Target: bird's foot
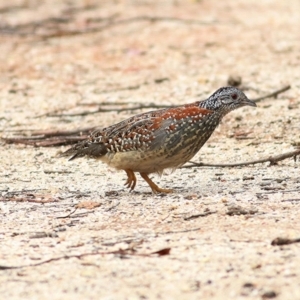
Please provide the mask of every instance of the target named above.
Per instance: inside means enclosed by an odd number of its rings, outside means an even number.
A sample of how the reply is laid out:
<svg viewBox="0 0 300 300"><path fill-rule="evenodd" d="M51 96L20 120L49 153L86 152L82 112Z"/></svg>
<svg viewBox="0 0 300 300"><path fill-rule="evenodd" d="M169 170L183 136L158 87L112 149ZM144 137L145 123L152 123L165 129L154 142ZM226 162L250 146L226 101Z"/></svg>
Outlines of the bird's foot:
<svg viewBox="0 0 300 300"><path fill-rule="evenodd" d="M150 179L146 173L140 173L141 177L146 181L152 190L152 191L154 194L163 193L171 193L175 191L171 189L164 189L159 187Z"/></svg>
<svg viewBox="0 0 300 300"><path fill-rule="evenodd" d="M154 194L163 193L172 193L175 191L172 189L167 189L161 188L156 185L156 186L155 188L151 187L152 191Z"/></svg>
<svg viewBox="0 0 300 300"><path fill-rule="evenodd" d="M136 177L133 171L129 169L125 170L125 171L128 177L124 185L128 188L130 188L130 192L131 191L135 188L136 184Z"/></svg>

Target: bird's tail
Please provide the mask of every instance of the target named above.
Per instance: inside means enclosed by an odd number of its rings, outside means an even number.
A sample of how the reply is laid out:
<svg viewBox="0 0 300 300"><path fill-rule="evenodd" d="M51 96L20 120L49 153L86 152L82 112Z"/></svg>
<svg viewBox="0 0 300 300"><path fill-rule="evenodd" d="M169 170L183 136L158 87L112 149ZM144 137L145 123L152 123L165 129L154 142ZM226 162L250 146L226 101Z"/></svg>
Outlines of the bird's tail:
<svg viewBox="0 0 300 300"><path fill-rule="evenodd" d="M92 143L89 141L83 141L75 145L66 151L60 154L60 157L70 157L69 160L71 160L85 156L94 157L94 158L98 158L106 154L107 153L107 149L104 143Z"/></svg>

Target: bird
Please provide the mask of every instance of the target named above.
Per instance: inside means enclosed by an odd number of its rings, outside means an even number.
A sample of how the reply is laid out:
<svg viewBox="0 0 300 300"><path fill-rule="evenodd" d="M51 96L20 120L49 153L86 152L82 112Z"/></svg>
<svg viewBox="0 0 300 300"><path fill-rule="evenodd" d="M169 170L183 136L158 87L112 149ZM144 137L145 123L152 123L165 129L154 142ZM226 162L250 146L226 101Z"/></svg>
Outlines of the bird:
<svg viewBox="0 0 300 300"><path fill-rule="evenodd" d="M118 170L125 170L127 177L125 185L130 191L134 190L137 180L135 173L139 173L150 187L153 193L170 193L174 190L161 188L148 177L151 173L163 174L165 169L175 170L190 160L197 153L210 137L224 116L235 109L245 106L256 106L255 102L249 99L242 91L235 87L228 86L220 88L205 100L177 106L147 112L138 114L116 124L92 132L87 139L76 144L60 155L70 157L69 160L86 156L92 158L97 159Z"/></svg>

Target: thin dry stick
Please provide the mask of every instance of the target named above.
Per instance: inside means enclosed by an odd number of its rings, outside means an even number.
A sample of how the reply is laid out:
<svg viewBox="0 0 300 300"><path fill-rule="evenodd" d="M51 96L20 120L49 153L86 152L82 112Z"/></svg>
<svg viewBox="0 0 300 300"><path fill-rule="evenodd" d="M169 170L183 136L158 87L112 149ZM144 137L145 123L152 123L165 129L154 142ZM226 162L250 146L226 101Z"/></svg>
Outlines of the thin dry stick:
<svg viewBox="0 0 300 300"><path fill-rule="evenodd" d="M76 208L68 214L64 216L59 216L55 218L60 219L68 218L76 212L77 208Z"/></svg>
<svg viewBox="0 0 300 300"><path fill-rule="evenodd" d="M183 218L183 220L187 221L195 219L201 217L205 217L209 215L217 213L217 211L207 211L207 212L196 214L186 217Z"/></svg>
<svg viewBox="0 0 300 300"><path fill-rule="evenodd" d="M52 130L40 131L32 131L31 137L20 137L2 138L6 143L11 144L11 143L18 144L22 144L29 145L37 147L47 147L54 146L67 145L75 143L82 140L86 139L91 132L98 127L89 127L87 128L68 131L61 131L57 130L51 131ZM19 131L19 133L29 131L24 129L23 131Z"/></svg>
<svg viewBox="0 0 300 300"><path fill-rule="evenodd" d="M50 113L46 114L46 116L51 117L70 117L83 116L100 113L105 112L118 112L116 113L127 111L133 111L143 109L148 109L153 108L157 109L164 108L171 108L174 106L170 105L162 105L150 104L146 105L143 104L129 108L110 109L106 109L99 107L97 110L93 111L85 111L80 113L66 114L62 114ZM291 86L289 85L282 88L264 96L255 99L252 101L259 102L268 98L275 97L291 88ZM103 103L99 103L100 106L108 105L107 101ZM120 105L120 103L115 104L111 103L109 104L112 105Z"/></svg>
<svg viewBox="0 0 300 300"><path fill-rule="evenodd" d="M14 26L6 26L2 28L3 33L8 34L16 34L20 36L34 36L43 39L43 40L58 37L79 35L92 33L99 32L109 29L113 27L139 22L148 22L152 23L159 22L170 22L183 24L208 25L217 24L217 22L206 22L197 20L189 19L184 19L173 17L140 16L116 20L115 15L107 18L95 19L90 19L90 24L98 22L102 24L99 26L93 26L88 27L83 30L73 29L75 30L69 29L74 18L67 18L63 17L53 18L46 19L38 22L32 22L25 24ZM53 31L49 33L36 34L36 29L41 28L52 28L49 26L55 27ZM64 27L60 24L67 24ZM73 28L76 28L75 24Z"/></svg>
<svg viewBox="0 0 300 300"><path fill-rule="evenodd" d="M76 258L80 259L87 256L102 255L106 255L110 254L121 255L147 257L151 257L154 255L162 256L164 255L168 255L170 252L171 248L164 248L160 250L148 253L141 253L141 254L133 252L135 250L131 248L127 248L129 249L120 249L115 251L95 252L90 252L79 254L70 255L66 255L46 260L36 263L26 265L14 266L8 266L0 265L0 270L15 269L19 269L29 267L34 267L60 260L65 259Z"/></svg>
<svg viewBox="0 0 300 300"><path fill-rule="evenodd" d="M119 112L129 110L136 110L146 108L162 108L173 107L169 105L157 105L152 103L145 105L141 105L130 108L118 110L119 109L101 109L99 106L98 110L90 112L85 112L74 114L58 114L59 110L57 110L36 116L33 118L38 118L46 116L51 117L58 117L79 116L83 116L100 112ZM97 105L106 106L118 106L136 104L135 102L103 102L99 103L79 103L74 106L93 106ZM139 89L141 86L151 84L149 81L145 81L145 82L137 85L121 87L109 90L104 90L97 92L97 94L106 93L111 93L120 91L129 90ZM159 84L170 79L166 77L158 78L155 78L152 83ZM80 95L82 100L83 96Z"/></svg>
<svg viewBox="0 0 300 300"><path fill-rule="evenodd" d="M296 149L296 150L288 152L279 155L273 156L269 156L271 157L251 161L247 162L236 163L224 164L216 164L198 163L190 161L191 165L182 166L181 168L185 168L206 167L217 167L222 168L229 167L246 166L254 164L258 164L268 162L270 162L270 165L275 165L280 161L284 160L288 158L294 157L296 160L296 156L300 155L300 149Z"/></svg>
<svg viewBox="0 0 300 300"><path fill-rule="evenodd" d="M95 90L96 95L97 94L110 93L122 91L131 90L136 90L142 87L143 86L148 85L152 83L151 81L144 81L144 82L139 84L122 87L118 87L113 89L97 90ZM165 81L169 81L169 78L167 77L163 77L161 78L157 78L153 80L153 83L158 84L160 84L164 82Z"/></svg>
<svg viewBox="0 0 300 300"><path fill-rule="evenodd" d="M15 130L16 129L9 130L9 129L5 132L16 132L20 134L21 133L31 132L31 134L30 138L32 139L36 138L37 139L53 137L60 136L68 136L66 137L73 135L83 135L96 129L98 127L86 127L88 128L84 128L72 130L37 130L33 129Z"/></svg>
<svg viewBox="0 0 300 300"><path fill-rule="evenodd" d="M37 147L49 147L65 145L70 145L86 139L89 135L84 135L82 136L72 136L74 137L62 136L64 137L59 136L51 138L41 138L41 137L37 139L36 137L31 138L31 137L6 138L1 138L8 144L22 144Z"/></svg>
<svg viewBox="0 0 300 300"><path fill-rule="evenodd" d="M156 104L144 105L142 105L144 104L129 108L105 109L101 108L101 107L94 111L85 111L80 113L66 114L49 114L46 116L51 117L69 117L84 116L89 115L106 112L118 112L116 113L127 111L133 111L137 110L153 108L157 109L164 108L170 108L174 106L166 105L154 105Z"/></svg>
<svg viewBox="0 0 300 300"><path fill-rule="evenodd" d="M46 39L65 36L70 36L86 34L98 32L109 29L116 26L138 22L149 22L153 23L158 22L174 22L184 24L207 25L216 24L218 22L205 22L197 20L186 19L182 19L174 17L163 17L141 16L137 16L139 17L134 17L126 19L120 20L111 19L110 21L103 25L98 27L91 27L84 30L60 30L53 33L40 35L41 39Z"/></svg>
<svg viewBox="0 0 300 300"><path fill-rule="evenodd" d="M254 103L255 101L256 103L268 98L275 97L277 97L279 94L284 92L290 89L291 87L292 86L288 85L280 89L264 96L254 99L253 98Z"/></svg>

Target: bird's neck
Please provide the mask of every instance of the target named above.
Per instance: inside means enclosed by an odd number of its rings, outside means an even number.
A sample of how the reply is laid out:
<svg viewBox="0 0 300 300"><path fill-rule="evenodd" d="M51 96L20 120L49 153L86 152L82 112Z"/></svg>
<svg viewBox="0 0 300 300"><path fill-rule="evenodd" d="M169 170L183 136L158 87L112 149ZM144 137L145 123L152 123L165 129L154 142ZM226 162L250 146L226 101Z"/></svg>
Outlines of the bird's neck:
<svg viewBox="0 0 300 300"><path fill-rule="evenodd" d="M201 109L202 108L213 111L214 113L214 118L219 118L220 121L226 114L230 112L229 108L228 110L223 107L217 106L215 102L216 101L209 101L209 98L208 100L200 101L199 100L198 105Z"/></svg>

